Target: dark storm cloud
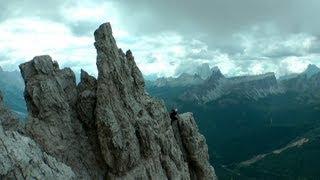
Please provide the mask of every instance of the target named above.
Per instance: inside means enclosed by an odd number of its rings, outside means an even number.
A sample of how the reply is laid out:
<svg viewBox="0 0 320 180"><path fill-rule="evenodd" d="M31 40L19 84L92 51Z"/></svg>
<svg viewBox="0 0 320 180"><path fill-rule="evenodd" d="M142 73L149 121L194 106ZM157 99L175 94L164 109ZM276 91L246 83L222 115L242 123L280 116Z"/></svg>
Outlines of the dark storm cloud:
<svg viewBox="0 0 320 180"><path fill-rule="evenodd" d="M213 57L213 55L209 52L206 50L201 49L199 52L194 53L190 53L188 54L188 58L195 59L204 59L211 60Z"/></svg>
<svg viewBox="0 0 320 180"><path fill-rule="evenodd" d="M314 0L246 0L204 0L200 1L188 0L163 0L159 1L151 0L142 0L132 1L119 0L115 1L125 14L123 17L128 26L137 33L159 32L169 30L173 30L178 31L185 35L189 35L193 37L199 36L203 40L212 48L223 48L227 51L239 51L240 48L236 45L239 42L234 42L232 35L237 32L262 22L270 22L275 24L279 30L279 33L296 33L303 32L315 34L320 34L320 21L315 21L314 18L320 15L319 6L320 8L320 0Z"/></svg>
<svg viewBox="0 0 320 180"><path fill-rule="evenodd" d="M145 26L137 26L144 28L140 30L153 31L171 29L180 29L187 27L187 30L195 30L195 29L215 32L219 31L219 34L227 34L236 31L240 28L248 26L263 21L274 21L287 30L295 31L306 30L306 29L311 30L315 27L319 27L320 23L314 22L313 18L319 14L320 1L316 0L307 0L303 1L299 0L269 0L265 1L257 0L243 0L239 1L231 0L204 0L200 1L188 0L165 0L159 1L151 0L139 0L135 1L117 0L119 7L125 8L125 12L133 18L137 17L141 20L128 22L132 25L136 23L145 23Z"/></svg>
<svg viewBox="0 0 320 180"><path fill-rule="evenodd" d="M309 52L310 53L316 54L320 54L320 36L318 36L315 40L312 46L310 47Z"/></svg>
<svg viewBox="0 0 320 180"><path fill-rule="evenodd" d="M114 2L121 13L119 12L121 21L137 34L142 34L160 32L169 30L176 31L193 36L201 36L211 47L216 46L226 49L230 49L239 50L232 41L232 35L240 30L251 26L261 22L274 22L282 32L308 32L320 34L320 21L314 21L314 18L320 15L318 8L320 7L320 1L316 0L269 0L265 1L257 0L243 0L239 1L231 0L203 0L199 1L189 0L163 0L159 1L153 0L108 0ZM66 6L72 7L78 1L70 0L52 0L48 1L36 0L13 0L7 1L1 0L0 5L1 9L0 14L0 19L5 19L14 16L26 16L30 15L53 19L63 22L65 18L60 12L61 7ZM88 33L93 25L88 22L80 22L70 25L75 34L83 35ZM98 3L102 3L102 0L92 0L89 2Z"/></svg>
<svg viewBox="0 0 320 180"><path fill-rule="evenodd" d="M34 0L1 0L0 3L1 10L0 13L0 20L4 20L10 18L18 18L28 16L39 16L45 18L55 19L57 20L61 18L61 14L57 13L60 7L68 1L62 0L52 0L48 1Z"/></svg>
<svg viewBox="0 0 320 180"><path fill-rule="evenodd" d="M91 35L93 30L96 28L96 24L95 23L85 22L79 22L77 23L67 23L69 26L73 34L77 35L78 36L87 36Z"/></svg>
<svg viewBox="0 0 320 180"><path fill-rule="evenodd" d="M68 15L63 13L63 8L68 8L76 6L77 2L78 3L82 1L69 0L50 0L46 1L40 0L0 0L0 9L1 7L0 16L0 22L13 18L34 17L39 17L42 19L46 19L51 20L57 22L63 23L70 27L71 31L76 35L82 36L92 34L92 29L96 28L96 24L88 21L81 21L77 22L76 20L72 22L68 20ZM104 2L101 0L93 0L92 2L97 4Z"/></svg>
<svg viewBox="0 0 320 180"><path fill-rule="evenodd" d="M203 63L208 63L212 66L219 65L224 72L235 74L240 73L250 73L252 68L256 69L255 73L260 72L259 62L262 69L267 67L271 69L285 60L285 62L299 64L297 58L304 59L303 63L315 62L316 56L320 54L320 21L315 20L320 14L320 0L184 0L51 0L47 1L39 0L0 0L0 31L7 32L6 27L11 25L14 19L36 17L35 21L41 26L53 24L58 29L66 29L67 37L63 32L58 37L72 39L71 48L78 43L77 38L91 38L94 30L99 24L111 20L118 43L127 48L134 48L138 64L142 64L140 68L150 73L154 71L166 71L166 75L186 70L190 67ZM9 40L20 43L8 43L6 47L0 45L0 49L4 47L9 50L16 49L17 44L28 47L21 43L17 35L32 32L19 27L8 30L14 35ZM21 47L18 52L9 53L12 61L19 52L23 58L28 51ZM83 57L82 53L84 48L82 44L77 53L72 53L77 57ZM76 60L71 64L64 64L73 67L87 64L78 64ZM72 52L66 50L62 52L68 57ZM282 72L287 72L287 65L284 63ZM24 32L14 32L20 29ZM0 39L6 39L0 34ZM314 58L309 62L308 57ZM27 25L23 22L21 26ZM87 61L84 57L82 61Z"/></svg>

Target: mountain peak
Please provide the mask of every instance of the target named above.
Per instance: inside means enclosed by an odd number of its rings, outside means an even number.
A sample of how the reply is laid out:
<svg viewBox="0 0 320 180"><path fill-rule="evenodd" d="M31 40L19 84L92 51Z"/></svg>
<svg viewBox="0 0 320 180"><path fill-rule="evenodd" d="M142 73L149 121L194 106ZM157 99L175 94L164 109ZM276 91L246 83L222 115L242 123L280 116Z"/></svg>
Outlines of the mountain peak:
<svg viewBox="0 0 320 180"><path fill-rule="evenodd" d="M214 86L218 83L220 79L225 78L225 76L221 73L220 69L216 66L212 68L211 69L211 75L206 79L205 84L212 86Z"/></svg>
<svg viewBox="0 0 320 180"><path fill-rule="evenodd" d="M316 74L320 72L320 68L313 64L309 64L307 68L302 74L304 74L309 78Z"/></svg>
<svg viewBox="0 0 320 180"><path fill-rule="evenodd" d="M184 72L185 73L180 74L180 76L178 78L180 79L192 77L192 75Z"/></svg>
<svg viewBox="0 0 320 180"><path fill-rule="evenodd" d="M307 69L311 69L309 68L313 69L316 68L314 69L319 69L319 67L314 64L309 64L307 68Z"/></svg>
<svg viewBox="0 0 320 180"><path fill-rule="evenodd" d="M211 77L210 75L209 79L217 79L224 78L224 76L221 72L219 68L216 66L212 68L211 69Z"/></svg>
<svg viewBox="0 0 320 180"><path fill-rule="evenodd" d="M212 72L216 71L220 71L219 67L217 66L215 66L211 68L211 71L214 71Z"/></svg>
<svg viewBox="0 0 320 180"><path fill-rule="evenodd" d="M202 79L207 79L211 74L211 72L210 67L208 63L204 63L200 65L196 68L196 72L195 73L199 75Z"/></svg>

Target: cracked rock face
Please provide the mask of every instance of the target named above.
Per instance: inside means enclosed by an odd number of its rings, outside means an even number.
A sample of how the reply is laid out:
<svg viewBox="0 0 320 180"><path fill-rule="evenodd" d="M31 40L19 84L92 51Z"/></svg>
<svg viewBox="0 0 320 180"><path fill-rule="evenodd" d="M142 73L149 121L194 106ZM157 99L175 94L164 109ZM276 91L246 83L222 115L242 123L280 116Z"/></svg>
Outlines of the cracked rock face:
<svg viewBox="0 0 320 180"><path fill-rule="evenodd" d="M96 156L85 131L82 123L78 116L76 103L78 93L74 74L69 68L63 69L59 69L58 65L48 56L39 56L30 61L20 65L21 72L26 84L25 97L29 113L29 119L26 126L28 131L31 135L47 152L68 165L72 167L77 174L79 178L93 177L98 178L100 175L100 167Z"/></svg>
<svg viewBox="0 0 320 180"><path fill-rule="evenodd" d="M0 179L68 179L73 179L76 177L74 173L71 168L64 164L58 161L53 157L42 151L40 146L33 140L20 133L21 131L24 132L23 127L17 120L11 112L4 107L2 100L2 96L0 95L0 163Z"/></svg>
<svg viewBox="0 0 320 180"><path fill-rule="evenodd" d="M200 177L207 179L204 177L214 177L216 180L213 167L209 164L209 160L208 149L205 138L202 134L199 133L196 123L193 117L192 113L185 113L180 115L179 116L178 123L178 127L180 136L182 143L181 149L184 149L185 154L187 159L186 159L189 164L190 174L192 178L190 179L201 179Z"/></svg>
<svg viewBox="0 0 320 180"><path fill-rule="evenodd" d="M31 139L22 135L15 131L4 131L2 127L0 127L0 179L53 179L71 179L75 178L75 175L71 168L64 164L58 161L53 157L42 151L40 147Z"/></svg>
<svg viewBox="0 0 320 180"><path fill-rule="evenodd" d="M98 79L81 70L81 82L76 86L74 73L68 68L60 69L58 64L48 56L38 56L26 63L19 65L26 85L25 96L29 113L29 119L26 125L26 131L43 150L39 154L51 156L72 169L77 179L216 179L213 168L209 163L208 150L204 137L200 134L191 114L183 114L176 122L172 124L163 102L150 97L145 91L143 77L135 63L133 54L130 50L125 53L117 47L110 24L106 23L100 26L95 32L95 46L97 50L97 57Z"/></svg>
<svg viewBox="0 0 320 180"><path fill-rule="evenodd" d="M144 90L144 83L142 75L135 63L131 52L129 51L125 54L120 50L117 47L109 24L102 24L95 33L95 45L97 50L98 81L96 116L96 120L99 138L104 159L110 170L108 175L112 178L117 177L142 177L155 176L160 178L164 178L168 176L174 178L186 179L189 175L187 165L183 160L182 154L174 138L174 134L170 125L170 119L164 106L161 102L158 102L147 95Z"/></svg>

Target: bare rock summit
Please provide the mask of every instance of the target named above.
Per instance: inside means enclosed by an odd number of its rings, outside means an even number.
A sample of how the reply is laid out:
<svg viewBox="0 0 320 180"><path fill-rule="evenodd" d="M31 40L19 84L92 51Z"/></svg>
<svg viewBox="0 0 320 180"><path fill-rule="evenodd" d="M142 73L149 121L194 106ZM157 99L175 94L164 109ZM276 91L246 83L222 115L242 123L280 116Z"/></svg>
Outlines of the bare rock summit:
<svg viewBox="0 0 320 180"><path fill-rule="evenodd" d="M199 132L196 124L191 113L181 114L178 120L172 123L163 102L155 99L146 93L143 76L135 62L133 54L130 50L125 53L117 47L110 24L106 23L101 25L94 33L97 52L98 79L81 70L81 81L77 86L74 73L68 68L60 69L58 63L52 60L50 56L37 56L32 60L19 66L26 85L25 94L29 115L25 130L25 137L16 131L4 131L0 126L0 143L4 144L7 150L0 153L0 177L4 177L20 179L186 179L217 179L213 168L209 163L208 149L205 139ZM30 173L30 169L18 168L16 174L14 168L27 166L33 168ZM11 153L11 147L16 154ZM22 148L26 152L19 152ZM18 160L25 157L24 161Z"/></svg>

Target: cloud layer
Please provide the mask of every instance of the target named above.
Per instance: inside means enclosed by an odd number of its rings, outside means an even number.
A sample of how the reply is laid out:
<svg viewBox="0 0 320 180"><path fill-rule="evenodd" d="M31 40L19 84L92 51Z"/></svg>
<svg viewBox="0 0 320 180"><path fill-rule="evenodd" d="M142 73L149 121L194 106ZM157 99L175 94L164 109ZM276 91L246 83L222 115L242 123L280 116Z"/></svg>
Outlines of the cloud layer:
<svg viewBox="0 0 320 180"><path fill-rule="evenodd" d="M125 50L132 49L138 65L145 75L172 76L188 71L193 72L196 67L203 63L208 63L211 67L218 66L225 75L259 74L271 71L275 72L278 76L290 73L303 71L310 62L320 66L319 54L320 50L320 22L314 20L319 14L320 0L284 0L280 1L276 0L263 1L251 0L236 1L232 0L205 0L201 1L185 0L172 1L168 0L157 1L141 0L134 1L124 0L112 0L108 1L96 0L54 0L47 2L36 0L12 0L7 2L0 1L0 55L0 65L7 69L16 69L19 63L32 59L34 55L49 54L63 66L69 66L78 71L82 67L96 75L95 60L95 53L92 34L99 24L108 21L112 22L114 34L118 42L118 46Z"/></svg>

